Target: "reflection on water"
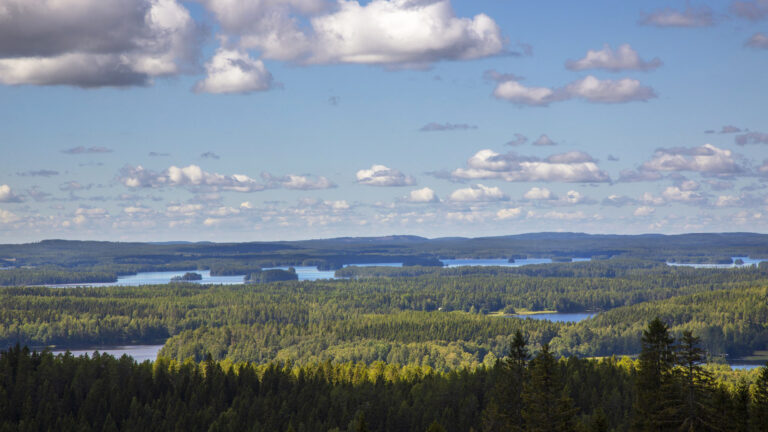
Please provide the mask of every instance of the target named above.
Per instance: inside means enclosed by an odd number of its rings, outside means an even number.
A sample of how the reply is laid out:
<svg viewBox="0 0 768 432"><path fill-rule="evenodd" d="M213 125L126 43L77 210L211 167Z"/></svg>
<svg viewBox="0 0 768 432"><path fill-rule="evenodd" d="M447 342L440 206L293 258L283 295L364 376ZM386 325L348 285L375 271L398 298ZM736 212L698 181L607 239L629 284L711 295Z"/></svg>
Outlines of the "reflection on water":
<svg viewBox="0 0 768 432"><path fill-rule="evenodd" d="M764 261L768 261L768 260L764 259L754 259L747 257L732 257L732 263L728 264L713 264L691 263L679 263L667 262L667 265L672 266L680 266L698 268L738 268L750 266L755 266ZM736 264L736 260L740 260L744 263Z"/></svg>
<svg viewBox="0 0 768 432"><path fill-rule="evenodd" d="M73 287L77 286L98 287L123 286L134 286L164 284L170 283L172 278L182 276L188 272L193 272L201 275L203 279L196 281L189 281L184 283L217 284L230 285L244 283L244 275L226 276L211 276L210 270L186 270L184 271L141 272L133 275L119 276L117 282L97 283L89 283L67 284L47 285L51 287Z"/></svg>
<svg viewBox="0 0 768 432"><path fill-rule="evenodd" d="M596 313L586 312L580 312L578 313L542 313L538 314L516 315L511 315L517 318L523 318L539 320L548 320L554 322L572 323L579 322L588 318L590 318L596 315Z"/></svg>
<svg viewBox="0 0 768 432"><path fill-rule="evenodd" d="M528 258L524 259L515 259L514 262L510 262L506 259L445 259L441 260L445 266L450 268L464 266L491 266L514 267L519 267L527 265L542 264L549 264L553 262L551 258ZM572 258L572 262L583 262L590 261L592 258Z"/></svg>
<svg viewBox="0 0 768 432"><path fill-rule="evenodd" d="M109 354L119 359L124 354L132 357L138 362L142 362L146 360L154 361L157 357L158 352L164 345L132 345L130 346L104 346L94 347L86 349L70 350L71 353L75 356L87 355L92 356L95 350L102 354ZM67 350L53 350L52 354L64 354Z"/></svg>

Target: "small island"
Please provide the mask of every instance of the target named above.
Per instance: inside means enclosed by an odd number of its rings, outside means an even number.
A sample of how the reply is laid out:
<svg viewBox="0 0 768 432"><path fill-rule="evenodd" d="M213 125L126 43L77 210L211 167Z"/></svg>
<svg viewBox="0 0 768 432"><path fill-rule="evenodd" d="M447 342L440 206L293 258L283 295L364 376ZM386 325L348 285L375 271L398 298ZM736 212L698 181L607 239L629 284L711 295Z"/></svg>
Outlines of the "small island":
<svg viewBox="0 0 768 432"><path fill-rule="evenodd" d="M269 269L251 273L245 278L246 282L259 283L265 283L281 281L294 281L299 279L294 268L292 267L286 270L280 269Z"/></svg>
<svg viewBox="0 0 768 432"><path fill-rule="evenodd" d="M202 275L198 273L194 272L188 272L183 275L171 278L171 282L181 282L198 281L202 280Z"/></svg>

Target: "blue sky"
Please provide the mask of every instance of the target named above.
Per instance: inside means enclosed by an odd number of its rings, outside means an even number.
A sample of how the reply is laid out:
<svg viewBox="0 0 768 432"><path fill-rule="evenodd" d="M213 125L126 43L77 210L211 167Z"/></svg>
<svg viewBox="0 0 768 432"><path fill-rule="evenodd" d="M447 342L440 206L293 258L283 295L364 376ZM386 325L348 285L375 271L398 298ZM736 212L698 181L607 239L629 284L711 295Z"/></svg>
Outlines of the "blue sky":
<svg viewBox="0 0 768 432"><path fill-rule="evenodd" d="M430 236L472 236L560 230L601 233L768 231L768 118L765 107L768 81L768 1L700 2L545 2L414 0L339 1L311 0L203 0L188 3L175 0L0 0L0 145L0 234L5 242L26 242L49 238L164 241L169 240L251 241L397 233Z"/></svg>

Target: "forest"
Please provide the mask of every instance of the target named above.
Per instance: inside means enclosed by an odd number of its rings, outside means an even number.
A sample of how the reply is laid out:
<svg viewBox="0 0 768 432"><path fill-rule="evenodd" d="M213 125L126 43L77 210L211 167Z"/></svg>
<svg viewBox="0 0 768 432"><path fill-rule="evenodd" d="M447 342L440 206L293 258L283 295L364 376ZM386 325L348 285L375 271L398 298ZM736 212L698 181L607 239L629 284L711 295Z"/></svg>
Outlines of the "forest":
<svg viewBox="0 0 768 432"><path fill-rule="evenodd" d="M210 354L214 360L263 362L288 360L301 364L318 361L384 362L429 366L442 371L491 363L501 356L515 330L525 331L536 349L548 343L557 356L593 356L634 355L639 352L641 330L651 316L660 316L677 336L688 329L701 339L713 362L747 357L768 347L768 268L755 266L733 269L698 269L635 261L597 261L512 268L484 267L448 269L425 268L421 275L410 277L363 277L345 280L292 281L226 286L176 283L156 286L76 288L14 287L0 288L0 346L8 347L18 343L34 347L54 346L68 348L106 345L164 343L163 355L181 361L191 358L199 362ZM510 317L516 311L600 311L595 317L574 324Z"/></svg>
<svg viewBox="0 0 768 432"><path fill-rule="evenodd" d="M15 266L1 270L0 311L0 432L21 430L388 431L765 431L768 418L768 367L735 372L726 364L746 358L765 360L768 349L768 264L730 268L697 268L667 265L675 257L712 263L728 246L694 256L694 247L710 237L684 237L683 246L669 247L664 258L644 256L640 235L633 246L582 262L558 262L577 255L570 250L552 255L553 263L515 267L444 267L434 262L458 243L478 244L473 256L483 256L508 240L451 239L439 247L417 238L317 241L337 245L323 256L308 252L313 242L259 244L260 253L241 245L193 244L154 245L98 243L95 249L84 248L79 258L58 259L51 251L15 258ZM166 285L46 288L48 281L112 280L128 271L173 269L189 272ZM155 362L136 363L130 357L53 355L50 350L138 344L163 345ZM291 262L336 269L337 279L299 281ZM245 283L234 285L200 284L195 269L223 275L246 274ZM552 313L589 312L595 316L578 322L556 322L525 317L542 311ZM168 248L162 254L117 255L146 247ZM371 262L403 262L404 267L339 266ZM610 244L611 238L575 237L578 241ZM507 248L502 256L512 260L529 255ZM65 255L71 242L52 242ZM280 263L288 270L263 268Z"/></svg>
<svg viewBox="0 0 768 432"><path fill-rule="evenodd" d="M503 357L486 366L441 372L429 367L391 363L316 362L300 366L287 362L216 362L209 356L201 362L181 362L161 357L155 362L135 363L130 357L53 355L49 351L33 352L18 345L0 353L0 431L72 430L129 431L404 431L609 431L613 430L762 432L768 429L768 365L730 380L718 379L712 369L703 365L706 355L697 338L687 331L676 341L664 323L655 318L642 333L642 347L638 360L556 358L546 344L532 353L522 332L516 331Z"/></svg>

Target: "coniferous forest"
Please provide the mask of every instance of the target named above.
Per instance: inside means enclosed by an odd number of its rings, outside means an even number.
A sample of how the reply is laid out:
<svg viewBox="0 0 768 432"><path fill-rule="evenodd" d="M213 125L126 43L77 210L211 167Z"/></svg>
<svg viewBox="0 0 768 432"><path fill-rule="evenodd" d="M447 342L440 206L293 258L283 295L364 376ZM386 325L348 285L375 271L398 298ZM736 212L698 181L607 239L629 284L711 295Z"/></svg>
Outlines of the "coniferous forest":
<svg viewBox="0 0 768 432"><path fill-rule="evenodd" d="M262 270L262 263L223 259L198 266L222 274L249 274L242 285L212 285L191 282L194 271L163 285L82 287L10 286L0 288L0 414L0 431L74 430L333 431L768 431L768 367L732 371L727 363L742 360L765 361L768 350L768 268L764 265L718 268L672 266L646 256L626 254L608 259L511 267L439 267L424 256L403 267L345 267L336 271L337 280L298 281L295 270ZM139 363L128 356L52 354L50 350L162 343L158 360ZM69 266L59 277L88 279L100 271L112 280L127 269L93 261L88 267ZM4 270L7 279L22 276L34 281L50 280L59 264L47 260L42 266ZM561 322L529 318L534 312L593 314L579 322ZM147 257L144 266L159 267L163 258Z"/></svg>

